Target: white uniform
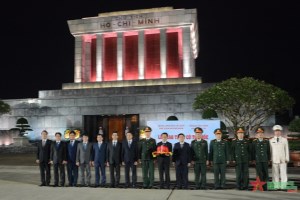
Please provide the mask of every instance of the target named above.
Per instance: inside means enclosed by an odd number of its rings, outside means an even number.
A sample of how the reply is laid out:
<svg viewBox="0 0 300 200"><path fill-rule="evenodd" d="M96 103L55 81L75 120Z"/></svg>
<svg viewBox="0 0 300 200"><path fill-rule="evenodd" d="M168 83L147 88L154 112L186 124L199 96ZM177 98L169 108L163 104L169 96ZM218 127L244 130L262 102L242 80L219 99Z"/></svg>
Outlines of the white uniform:
<svg viewBox="0 0 300 200"><path fill-rule="evenodd" d="M271 154L272 166L272 180L274 183L274 188L278 190L281 186L281 189L285 189L287 180L287 164L289 161L289 151L288 142L286 138L279 136L281 137L273 137L270 141Z"/></svg>

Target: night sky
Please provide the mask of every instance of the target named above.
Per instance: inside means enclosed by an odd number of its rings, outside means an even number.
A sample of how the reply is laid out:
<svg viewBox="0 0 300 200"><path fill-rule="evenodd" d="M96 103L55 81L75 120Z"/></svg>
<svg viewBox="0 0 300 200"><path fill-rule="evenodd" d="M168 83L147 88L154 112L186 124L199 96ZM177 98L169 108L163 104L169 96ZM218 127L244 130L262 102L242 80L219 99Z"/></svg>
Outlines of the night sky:
<svg viewBox="0 0 300 200"><path fill-rule="evenodd" d="M67 20L96 16L102 12L138 9L169 6L176 8L197 8L200 39L200 52L196 62L197 76L201 76L204 82L218 82L233 77L239 77L250 76L268 82L288 91L298 102L294 109L294 114L300 114L300 76L297 70L300 63L299 58L299 6L291 4L287 1L257 1L225 0L221 1L211 0L204 1L198 0L109 0L28 0L24 1L9 1L7 6L1 6L1 60L0 99L29 98L37 98L39 90L52 90L61 89L62 83L73 82L74 64L74 39L68 30Z"/></svg>

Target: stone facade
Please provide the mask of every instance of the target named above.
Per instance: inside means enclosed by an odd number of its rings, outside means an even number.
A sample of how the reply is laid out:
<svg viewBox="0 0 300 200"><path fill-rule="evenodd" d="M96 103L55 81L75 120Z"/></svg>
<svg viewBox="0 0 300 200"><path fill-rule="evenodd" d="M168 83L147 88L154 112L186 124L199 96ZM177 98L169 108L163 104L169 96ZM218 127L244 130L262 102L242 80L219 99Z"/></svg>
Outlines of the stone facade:
<svg viewBox="0 0 300 200"><path fill-rule="evenodd" d="M68 128L83 128L83 115L111 115L134 114L139 114L139 122L140 126L145 126L147 121L154 120L165 120L170 116L175 115L180 120L190 120L201 119L201 114L197 111L193 110L192 105L197 94L213 85L208 83L201 83L199 84L165 85L109 88L79 89L41 91L39 91L39 98L31 99L24 99L4 100L11 106L12 110L10 114L6 114L0 117L0 129L9 129L15 126L16 120L21 117L25 117L34 131L34 135L38 138L41 131L44 129L48 130L51 136L58 131L63 132Z"/></svg>

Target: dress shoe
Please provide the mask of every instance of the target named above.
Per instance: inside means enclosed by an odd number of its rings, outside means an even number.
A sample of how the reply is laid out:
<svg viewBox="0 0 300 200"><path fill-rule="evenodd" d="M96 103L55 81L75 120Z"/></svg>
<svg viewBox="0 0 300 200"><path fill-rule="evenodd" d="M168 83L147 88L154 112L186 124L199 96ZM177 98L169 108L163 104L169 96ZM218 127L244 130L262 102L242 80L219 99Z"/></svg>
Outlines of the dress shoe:
<svg viewBox="0 0 300 200"><path fill-rule="evenodd" d="M164 186L160 186L160 189L165 189L165 187Z"/></svg>
<svg viewBox="0 0 300 200"><path fill-rule="evenodd" d="M43 187L41 186L46 186L46 184L44 183L42 183L38 186Z"/></svg>
<svg viewBox="0 0 300 200"><path fill-rule="evenodd" d="M148 189L152 189L153 187L151 184L149 187L148 185Z"/></svg>
<svg viewBox="0 0 300 200"><path fill-rule="evenodd" d="M58 187L58 184L54 184L53 187Z"/></svg>
<svg viewBox="0 0 300 200"><path fill-rule="evenodd" d="M132 185L132 188L136 188L136 185Z"/></svg>

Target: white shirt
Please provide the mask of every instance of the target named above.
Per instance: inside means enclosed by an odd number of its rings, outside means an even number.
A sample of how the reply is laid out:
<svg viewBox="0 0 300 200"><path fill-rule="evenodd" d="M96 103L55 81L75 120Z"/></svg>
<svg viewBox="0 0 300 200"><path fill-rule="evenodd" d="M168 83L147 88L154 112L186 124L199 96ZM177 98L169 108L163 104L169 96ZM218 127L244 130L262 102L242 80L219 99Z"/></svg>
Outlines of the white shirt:
<svg viewBox="0 0 300 200"><path fill-rule="evenodd" d="M288 142L286 138L280 136L279 138L279 142L277 142L277 137L274 137L268 141L270 142L271 158L272 162L277 164L282 163L289 162L289 151Z"/></svg>

